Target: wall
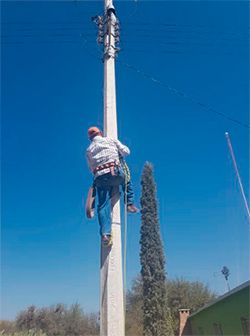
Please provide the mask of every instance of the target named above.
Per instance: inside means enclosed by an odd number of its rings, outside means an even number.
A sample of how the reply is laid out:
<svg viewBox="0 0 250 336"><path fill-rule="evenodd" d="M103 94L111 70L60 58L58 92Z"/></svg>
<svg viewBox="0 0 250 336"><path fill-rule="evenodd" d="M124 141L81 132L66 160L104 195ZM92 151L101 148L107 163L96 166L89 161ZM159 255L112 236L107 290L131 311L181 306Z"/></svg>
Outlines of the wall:
<svg viewBox="0 0 250 336"><path fill-rule="evenodd" d="M233 293L229 296L204 309L196 314L189 317L188 321L192 331L192 335L207 335L234 335L232 336L244 335L242 325L241 318L249 318L250 313L249 310L249 299L250 297L249 286L235 293ZM186 335L190 334L190 330L189 332L185 333ZM214 323L217 323L217 327L214 326ZM215 328L217 328L217 332L215 332ZM222 332L220 334L220 327Z"/></svg>

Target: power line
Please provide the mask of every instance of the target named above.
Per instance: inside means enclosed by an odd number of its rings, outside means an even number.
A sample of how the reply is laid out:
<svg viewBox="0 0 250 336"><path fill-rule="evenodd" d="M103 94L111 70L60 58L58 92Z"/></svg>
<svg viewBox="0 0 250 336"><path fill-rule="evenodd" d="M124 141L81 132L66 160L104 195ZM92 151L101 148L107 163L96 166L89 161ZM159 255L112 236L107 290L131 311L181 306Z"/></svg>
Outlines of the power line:
<svg viewBox="0 0 250 336"><path fill-rule="evenodd" d="M1 38L1 44L9 44L7 45L14 44L30 44L51 43L49 44L58 43L81 43L83 36L84 35L80 32L77 34L65 34L61 33L53 34L46 34L41 33L37 34L20 34L2 35ZM90 36L92 36L92 34L84 34L85 37ZM91 41L91 43L95 43L95 41ZM64 40L66 37L67 41Z"/></svg>
<svg viewBox="0 0 250 336"><path fill-rule="evenodd" d="M0 23L3 25L21 25L32 24L36 25L43 24L55 25L59 24L66 25L76 24L83 25L83 21L57 21L53 20L55 21L15 21L7 21ZM93 13L88 13L89 16L93 15L91 14ZM85 15L86 17L86 12Z"/></svg>
<svg viewBox="0 0 250 336"><path fill-rule="evenodd" d="M78 37L81 35L73 34L59 34L61 33L55 34L46 34L40 33L42 34L21 34L1 35L0 37L3 38L10 38L15 37L13 38L20 37L25 37L23 38L30 37L34 38L41 37Z"/></svg>
<svg viewBox="0 0 250 336"><path fill-rule="evenodd" d="M244 40L233 39L224 37L208 38L200 40L199 38L189 37L185 36L177 38L175 35L169 36L162 36L160 35L156 36L148 34L144 34L140 36L140 41L138 43L138 36L135 40L131 39L130 35L124 34L125 38L125 42L134 43L138 44L140 42L144 43L145 41L141 40L143 37L147 38L147 42L149 37L153 39L158 38L162 40L161 43L164 44L186 44L184 43L193 44L197 44L204 45L208 44L211 45L211 43L224 41L225 42L244 42ZM14 34L18 33L19 36L22 36L22 33L27 32L32 33L36 33L38 34L42 32L51 33L53 34L58 31L62 31L69 32L73 31L80 32L82 31L81 27L77 28L68 28L59 27L51 29L42 29L40 30L32 28L25 28L13 30L4 33L2 36L11 36ZM85 29L83 33L91 37L93 34L92 30L87 30ZM126 41L126 37L130 38ZM169 41L169 39L174 40L175 41Z"/></svg>
<svg viewBox="0 0 250 336"><path fill-rule="evenodd" d="M243 45L239 45L238 42L245 42L249 40L245 39L239 39L237 35L226 32L214 32L204 31L206 32L198 31L190 31L177 28L177 30L171 28L171 30L167 30L157 29L154 30L150 29L137 29L136 41L132 39L136 37L134 35L130 34L125 29L124 33L125 39L123 40L124 44L134 44L132 43L141 44L148 42L149 38L156 39L160 39L162 44L184 44L188 43L190 45L196 44L197 45L208 46L206 45L212 46L216 43L220 43L226 44L228 41L228 46L237 43L237 47L243 46L247 46L247 43ZM35 22L29 22L28 24L33 26L23 28L17 27L15 26L8 30L8 35L14 32L25 32L27 31L33 33L39 32L41 30L48 32L60 31L82 31L83 27L81 22L64 22L41 22L39 23L50 25L46 27L46 28L40 25L33 25ZM89 37L94 30L89 27L84 27L84 32L89 34ZM63 24L68 26L58 27L57 24ZM10 22L7 24L22 24L18 23ZM126 36L130 38L126 42ZM168 41L173 39L177 42ZM226 34L228 35L220 35L220 33ZM75 26L75 24L80 24L79 26ZM194 35L194 33L198 33L198 35ZM200 34L202 34L202 42ZM145 37L147 41L143 41ZM212 34L216 33L215 37ZM174 25L177 27L179 25Z"/></svg>
<svg viewBox="0 0 250 336"><path fill-rule="evenodd" d="M250 129L249 125L244 123L221 112L208 105L201 102L192 97L185 93L177 89L172 87L165 83L153 77L149 74L128 63L122 62L118 60L118 63L130 69L131 69L141 75L145 78L150 80L155 83L168 89L171 93L186 99L199 106L205 110L211 112L220 116L243 127Z"/></svg>
<svg viewBox="0 0 250 336"><path fill-rule="evenodd" d="M32 37L49 36L47 37L54 36L63 36L67 34L67 29L61 28L59 28L52 31L53 30L48 30L38 31L30 29L20 30L10 32L0 35L2 38L21 37ZM234 41L233 40L225 39L221 39L220 41L216 40L210 40L199 42L194 40L190 42L190 39L186 40L178 40L174 37L175 40L165 41L161 41L160 46L169 45L179 46L180 45L192 45L205 46L209 46L209 47L214 45L214 42L220 42L220 44L223 40L225 43L230 42ZM78 29L78 31L71 33L72 30L70 29L68 34L66 35L68 36L77 36L77 33L81 34L82 29ZM127 41L125 37L125 44L132 43L132 44L136 43L138 45L139 43L130 39L128 40ZM93 35L92 32L85 33L87 32L85 31L84 35L89 37ZM65 31L66 33L60 33L60 31ZM59 31L58 33L56 32Z"/></svg>
<svg viewBox="0 0 250 336"><path fill-rule="evenodd" d="M215 52L217 54L222 52L227 54L230 50L218 48L218 43L225 48L229 48L232 46L232 40L223 39L219 41L205 40L204 39L200 42L190 39L186 40L182 38L178 40L175 36L169 36L167 41L163 40L159 43L159 47L156 52L167 54L177 54L181 55L193 51L192 46L198 47L195 52L212 54ZM11 32L7 34L2 34L2 44L14 44L16 43L21 44L29 42L33 38L48 38L50 44L53 37L62 38L77 38L83 35L89 37L94 34L91 32L86 32L86 29L84 34L81 33L82 29L78 28L77 27L78 31L72 32L70 27L70 32L71 33L67 34L67 28L53 28L52 30L41 31L37 31L32 29L24 30L22 34L21 33ZM138 41L128 40L124 39L121 45L123 51L128 51L134 53L145 53L149 50L143 47L143 40L141 44L139 44ZM11 39L22 38L29 40L23 41L16 41ZM44 40L41 42L37 40L36 41L37 44L42 43L47 43ZM136 43L139 48L130 47ZM245 45L237 44L237 47L245 47ZM64 32L66 33L60 33L60 29ZM55 43L60 43L60 41L55 41ZM95 43L93 40L89 43ZM231 42L230 45L226 42ZM209 47L209 50L206 49ZM73 30L76 28L72 28Z"/></svg>
<svg viewBox="0 0 250 336"><path fill-rule="evenodd" d="M218 48L218 40L216 44L209 42L199 43L197 42L189 41L189 43L185 41L168 41L166 42L159 43L159 48L153 52L168 54L182 54L190 52L193 52L193 47L196 47L196 53L201 53L210 54L217 53L215 54L227 53L235 51L235 47L232 51L232 44L228 45L226 40L225 43L220 42L220 47L224 48ZM10 34L5 34L1 35L1 40L2 44L10 44L14 42L13 39L24 39L26 43L32 40L32 39L36 39L36 43L39 43L38 39L41 38L49 39L50 43L52 38L79 38L82 34L80 30L75 33L71 32L67 33L68 32L63 33L57 32L53 33L45 32L37 32L27 31L27 33L22 34L18 33ZM125 41L121 45L121 49L124 51L128 51L134 53L147 53L148 49L142 45L137 43L137 48L134 48L135 41ZM237 44L237 48L244 48L245 46L241 44ZM92 36L92 33L85 33L84 36ZM91 41L90 43L95 43L95 41ZM44 43L44 41L41 42Z"/></svg>
<svg viewBox="0 0 250 336"><path fill-rule="evenodd" d="M24 28L18 28L14 30L12 29L7 32L17 32L22 31L20 32L27 31L36 32L41 30L44 31L49 31L47 32L56 31L73 31L78 30L76 31L82 30L82 27L78 26L80 27L56 27L46 28L42 27ZM91 30L89 29L90 32L94 31L91 28ZM86 32L86 29L85 30Z"/></svg>
<svg viewBox="0 0 250 336"><path fill-rule="evenodd" d="M140 28L143 24L143 23L133 22L126 25L124 31L129 31L131 26L135 26L140 27L136 28L136 32L145 32L156 33L160 32L171 33L199 34L214 34L217 36L221 34L235 36L241 36L241 32L225 31L211 30L207 30L207 28L205 25L206 30L200 30L201 26L190 25L154 23L155 24L144 23L144 28ZM4 26L32 25L36 26L43 25L49 25L52 27L58 25L71 26L78 25L82 27L85 23L81 20L82 21L36 21L2 22L2 25ZM196 30L188 30L185 28L191 28ZM151 25L153 25L153 30L151 26ZM248 33L246 29L246 34Z"/></svg>
<svg viewBox="0 0 250 336"><path fill-rule="evenodd" d="M61 40L63 41L30 41L27 43L32 44L64 44L81 44L81 41L73 41L67 40L69 41L65 41ZM24 41L14 41L12 42L6 42L0 43L3 45L23 45L28 44Z"/></svg>
<svg viewBox="0 0 250 336"><path fill-rule="evenodd" d="M118 60L118 63L136 72L141 75L145 78L150 80L155 83L168 89L171 93L186 99L195 104L201 107L205 110L216 114L241 126L250 129L249 125L244 123L221 112L208 105L203 103L196 99L177 89L172 87L158 79L130 64L122 62L123 61ZM72 43L72 44L76 43L80 43L82 41L72 41L66 40L68 41L63 40L59 41L32 41L28 41L36 44L37 43ZM90 34L82 34L78 35L84 39L84 48L89 51L86 47L86 43L89 43L86 38ZM6 41L2 44L22 44L26 42L20 41ZM74 35L59 34L55 34L55 35L51 37L73 37ZM180 54L184 52L182 52L167 50L166 49L165 53L174 54ZM26 37L38 37L36 36L32 36L27 34ZM96 57L96 55L92 53L88 53L92 56ZM137 50L137 52L145 52L142 50ZM41 37L46 37L45 35Z"/></svg>

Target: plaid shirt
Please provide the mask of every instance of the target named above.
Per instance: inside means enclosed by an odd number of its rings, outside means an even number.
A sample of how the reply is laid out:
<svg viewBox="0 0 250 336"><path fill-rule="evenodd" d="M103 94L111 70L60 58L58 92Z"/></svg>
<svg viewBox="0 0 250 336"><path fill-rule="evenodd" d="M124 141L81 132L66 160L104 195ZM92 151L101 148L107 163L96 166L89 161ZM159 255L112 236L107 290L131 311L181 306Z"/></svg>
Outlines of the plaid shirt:
<svg viewBox="0 0 250 336"><path fill-rule="evenodd" d="M123 157L130 154L130 151L128 147L124 145L118 140L113 139L106 137L99 136L95 136L92 141L90 145L87 149L86 154L88 165L91 171L94 172L95 168L104 164L111 162L119 162L119 156ZM95 173L95 176L99 176L110 172L110 168L106 168Z"/></svg>

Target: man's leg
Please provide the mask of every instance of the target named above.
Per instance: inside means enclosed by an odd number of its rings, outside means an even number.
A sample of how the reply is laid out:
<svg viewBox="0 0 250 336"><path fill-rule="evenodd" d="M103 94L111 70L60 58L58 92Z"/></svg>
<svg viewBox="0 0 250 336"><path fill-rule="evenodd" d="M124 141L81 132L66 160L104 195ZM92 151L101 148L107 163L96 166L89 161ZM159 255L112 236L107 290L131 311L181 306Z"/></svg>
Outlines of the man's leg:
<svg viewBox="0 0 250 336"><path fill-rule="evenodd" d="M132 184L131 180L129 181L128 181L124 184L122 186L124 194L124 200L127 204L127 211L131 213L135 213L139 211L134 204L134 193Z"/></svg>
<svg viewBox="0 0 250 336"><path fill-rule="evenodd" d="M134 202L134 195L132 183L133 182L130 181L126 182L127 183L123 185L123 187L124 195L126 199L125 200L127 204L128 205L132 205Z"/></svg>
<svg viewBox="0 0 250 336"><path fill-rule="evenodd" d="M111 188L109 187L102 187L98 186L97 188L98 200L98 208L97 206L98 217L100 228L100 232L101 236L106 235L110 235L111 233Z"/></svg>

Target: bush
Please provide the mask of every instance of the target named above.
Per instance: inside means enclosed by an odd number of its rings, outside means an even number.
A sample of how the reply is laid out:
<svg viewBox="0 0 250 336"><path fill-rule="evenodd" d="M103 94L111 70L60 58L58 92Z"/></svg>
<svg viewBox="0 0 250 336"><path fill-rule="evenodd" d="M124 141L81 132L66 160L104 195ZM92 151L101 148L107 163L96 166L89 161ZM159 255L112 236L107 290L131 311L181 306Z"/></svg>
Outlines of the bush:
<svg viewBox="0 0 250 336"><path fill-rule="evenodd" d="M21 332L33 331L33 334L27 334L30 336L44 336L39 334L40 330L48 336L94 336L99 334L99 326L97 316L93 314L88 315L84 313L79 304L74 304L68 308L62 304L58 304L54 306L42 308L37 308L32 306L21 312L18 316L15 322L16 327L16 331Z"/></svg>
<svg viewBox="0 0 250 336"><path fill-rule="evenodd" d="M28 330L30 331L22 332L6 333L3 331L0 333L0 335L7 336L47 336L46 334L41 331L36 331Z"/></svg>
<svg viewBox="0 0 250 336"><path fill-rule="evenodd" d="M1 320L0 323L0 335L1 335L5 334L4 335L13 333L14 331L15 333L15 323L11 321L3 320Z"/></svg>
<svg viewBox="0 0 250 336"><path fill-rule="evenodd" d="M188 281L184 279L177 279L170 280L169 278L166 282L168 306L170 308L173 324L174 334L178 336L179 324L179 309L184 308L189 308L191 313L196 311L216 298L216 295L204 284L198 281L194 282ZM142 309L143 303L143 293L141 276L134 280L131 290L127 293L127 305L126 326L127 336L143 336L142 327L143 313Z"/></svg>

